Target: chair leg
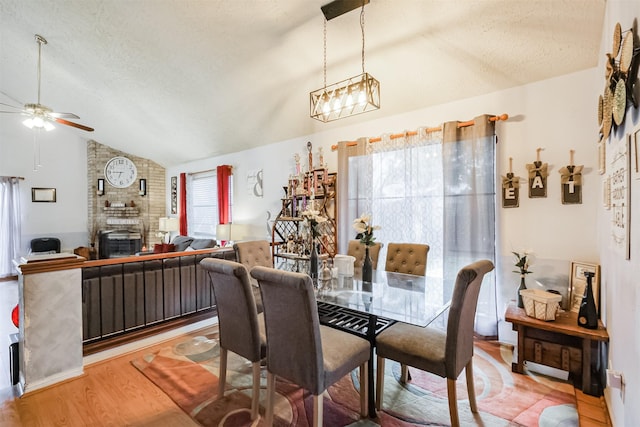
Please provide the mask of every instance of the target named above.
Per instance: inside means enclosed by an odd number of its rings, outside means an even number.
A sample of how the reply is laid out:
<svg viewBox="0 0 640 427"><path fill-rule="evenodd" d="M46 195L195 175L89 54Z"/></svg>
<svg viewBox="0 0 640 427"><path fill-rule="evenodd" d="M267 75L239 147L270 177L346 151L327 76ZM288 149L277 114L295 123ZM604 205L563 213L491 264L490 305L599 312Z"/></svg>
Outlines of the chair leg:
<svg viewBox="0 0 640 427"><path fill-rule="evenodd" d="M384 379L385 359L377 355L376 381L376 407L378 410L382 410L383 397L384 383Z"/></svg>
<svg viewBox="0 0 640 427"><path fill-rule="evenodd" d="M452 427L459 427L460 424L459 421L457 404L456 387L456 380L447 378L447 390L448 394L449 408L451 423Z"/></svg>
<svg viewBox="0 0 640 427"><path fill-rule="evenodd" d="M409 381L409 375L408 366L404 364L401 364L401 381L404 385L405 384Z"/></svg>
<svg viewBox="0 0 640 427"><path fill-rule="evenodd" d="M227 361L227 349L220 347L220 368L219 373L218 390L218 394L217 399L224 397L226 379Z"/></svg>
<svg viewBox="0 0 640 427"><path fill-rule="evenodd" d="M267 374L267 389L266 410L265 423L266 427L272 427L273 423L274 413L275 385L276 375L268 371Z"/></svg>
<svg viewBox="0 0 640 427"><path fill-rule="evenodd" d="M253 374L252 398L251 415L251 419L254 420L258 419L259 413L260 387L260 361L252 362Z"/></svg>
<svg viewBox="0 0 640 427"><path fill-rule="evenodd" d="M360 383L360 406L361 410L360 413L361 417L366 418L368 415L368 363L370 362L366 362L359 367Z"/></svg>
<svg viewBox="0 0 640 427"><path fill-rule="evenodd" d="M472 413L478 413L476 402L476 398L474 385L473 370L472 358L468 363L465 368L467 387L470 406Z"/></svg>
<svg viewBox="0 0 640 427"><path fill-rule="evenodd" d="M313 418L313 427L322 427L323 423L323 395L322 393L319 395L314 395L313 398L314 407Z"/></svg>

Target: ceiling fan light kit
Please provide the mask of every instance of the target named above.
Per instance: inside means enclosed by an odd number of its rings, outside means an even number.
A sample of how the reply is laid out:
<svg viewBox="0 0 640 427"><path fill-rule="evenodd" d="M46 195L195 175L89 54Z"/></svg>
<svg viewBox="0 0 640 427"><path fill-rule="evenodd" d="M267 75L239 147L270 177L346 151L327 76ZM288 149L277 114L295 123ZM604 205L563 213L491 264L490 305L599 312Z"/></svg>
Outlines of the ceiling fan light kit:
<svg viewBox="0 0 640 427"><path fill-rule="evenodd" d="M365 53L364 22L364 7L370 0L336 0L321 7L323 13L325 17L324 26L324 86L310 93L310 117L323 122L327 122L379 109L380 105L380 82L365 71L364 60ZM361 6L360 23L362 35L362 74L352 77L330 85L326 84L326 29L327 21L355 9Z"/></svg>

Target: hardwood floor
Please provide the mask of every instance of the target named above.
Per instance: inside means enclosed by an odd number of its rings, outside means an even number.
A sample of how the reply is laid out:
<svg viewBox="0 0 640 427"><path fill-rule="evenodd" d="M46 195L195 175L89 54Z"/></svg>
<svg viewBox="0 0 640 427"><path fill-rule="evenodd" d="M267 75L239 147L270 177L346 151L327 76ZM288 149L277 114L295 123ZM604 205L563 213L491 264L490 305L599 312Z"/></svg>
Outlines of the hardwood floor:
<svg viewBox="0 0 640 427"><path fill-rule="evenodd" d="M190 417L174 404L170 398L135 369L130 362L134 357L147 353L154 348L160 348L171 342L183 340L184 336L87 366L84 375L57 385L32 392L20 398L14 398L11 387L3 387L0 391L0 424L4 427L37 426L199 426ZM198 335L197 331L186 335Z"/></svg>
<svg viewBox="0 0 640 427"><path fill-rule="evenodd" d="M65 426L73 427L100 426L199 426L158 388L129 363L134 358L176 342L184 340L186 336L200 336L201 331L193 331L175 338L122 354L85 366L83 376L15 398L11 387L8 366L8 334L17 332L10 320L10 312L17 302L17 282L0 282L0 341L5 348L0 349L2 365L0 379L0 427ZM603 399L585 395L577 389L576 394L581 426L611 426Z"/></svg>

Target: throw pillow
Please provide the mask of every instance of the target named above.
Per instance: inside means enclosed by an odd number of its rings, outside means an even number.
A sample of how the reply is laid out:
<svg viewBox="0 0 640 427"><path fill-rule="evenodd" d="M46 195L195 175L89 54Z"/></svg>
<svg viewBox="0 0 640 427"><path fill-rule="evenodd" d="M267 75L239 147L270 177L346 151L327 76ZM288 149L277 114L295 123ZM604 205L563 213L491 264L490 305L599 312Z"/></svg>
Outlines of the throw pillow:
<svg viewBox="0 0 640 427"><path fill-rule="evenodd" d="M198 249L202 249L211 248L215 247L216 241L212 239L195 239L191 242L190 247L197 250Z"/></svg>
<svg viewBox="0 0 640 427"><path fill-rule="evenodd" d="M172 244L176 245L175 246L175 251L184 251L191 244L194 239L192 237L179 235L175 237L172 241Z"/></svg>

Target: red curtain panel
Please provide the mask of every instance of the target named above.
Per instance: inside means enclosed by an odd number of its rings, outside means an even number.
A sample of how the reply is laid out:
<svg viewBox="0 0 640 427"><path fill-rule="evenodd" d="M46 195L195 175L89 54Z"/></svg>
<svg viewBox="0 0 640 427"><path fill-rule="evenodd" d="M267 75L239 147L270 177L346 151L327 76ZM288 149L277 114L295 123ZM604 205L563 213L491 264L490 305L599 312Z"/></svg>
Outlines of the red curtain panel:
<svg viewBox="0 0 640 427"><path fill-rule="evenodd" d="M232 166L228 165L221 165L217 167L217 190L218 200L219 220L219 224L226 224L231 222L231 215L229 203L229 185L230 177L232 174Z"/></svg>

